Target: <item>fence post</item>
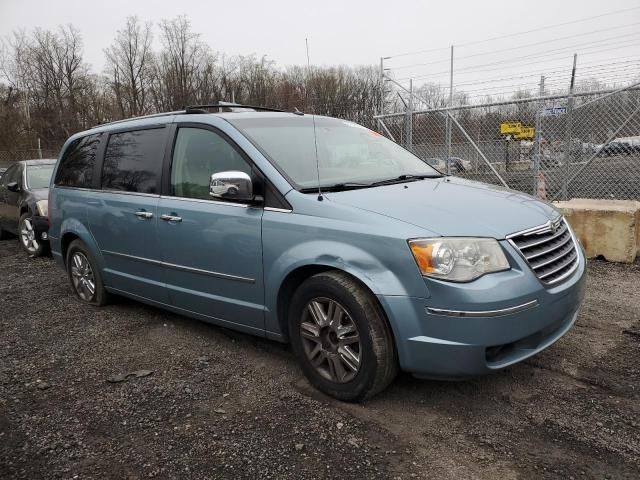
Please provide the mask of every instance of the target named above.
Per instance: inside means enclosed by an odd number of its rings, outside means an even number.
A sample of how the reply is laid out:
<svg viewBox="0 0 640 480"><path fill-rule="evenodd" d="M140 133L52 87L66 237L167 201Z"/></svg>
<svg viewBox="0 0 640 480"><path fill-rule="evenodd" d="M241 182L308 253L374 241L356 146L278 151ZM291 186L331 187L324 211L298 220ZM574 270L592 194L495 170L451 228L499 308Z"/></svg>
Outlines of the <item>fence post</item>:
<svg viewBox="0 0 640 480"><path fill-rule="evenodd" d="M41 142L39 136L37 140L38 150L38 154L40 159L42 159L42 157Z"/></svg>
<svg viewBox="0 0 640 480"><path fill-rule="evenodd" d="M534 140L534 165L533 188L533 196L537 196L540 171L541 147L541 111L544 105L543 101L537 101L537 107ZM545 77L541 74L539 97L542 97L544 93L544 85Z"/></svg>
<svg viewBox="0 0 640 480"><path fill-rule="evenodd" d="M379 101L380 101L379 109L380 115L384 115L385 91L385 87L384 64L384 57L380 57L380 97Z"/></svg>
<svg viewBox="0 0 640 480"><path fill-rule="evenodd" d="M574 53L572 73L567 103L567 113L566 134L564 158L562 196L562 200L568 200L568 187L570 171L570 167L572 144L572 130L573 114L575 74L576 70L577 54Z"/></svg>
<svg viewBox="0 0 640 480"><path fill-rule="evenodd" d="M446 146L447 158L445 159L446 163L446 171L449 176L451 173L450 163L451 154L452 128L452 124L450 114L447 114L446 119ZM448 107L452 109L453 103L453 67L454 51L454 47L452 44L451 48L450 61L450 81L449 98Z"/></svg>
<svg viewBox="0 0 640 480"><path fill-rule="evenodd" d="M413 142L412 138L413 122L413 90L412 79L409 79L409 97L406 112L405 128L406 128L405 138L405 142L407 150L413 151Z"/></svg>

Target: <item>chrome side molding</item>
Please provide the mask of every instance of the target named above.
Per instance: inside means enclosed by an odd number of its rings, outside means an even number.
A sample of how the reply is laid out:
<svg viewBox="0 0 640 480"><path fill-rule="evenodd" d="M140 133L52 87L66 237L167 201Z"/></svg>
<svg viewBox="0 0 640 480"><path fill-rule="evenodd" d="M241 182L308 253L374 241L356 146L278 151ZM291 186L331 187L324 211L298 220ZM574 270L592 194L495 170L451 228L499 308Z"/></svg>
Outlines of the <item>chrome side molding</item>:
<svg viewBox="0 0 640 480"><path fill-rule="evenodd" d="M135 256L122 253L105 250L102 250L102 253L113 256L126 258L132 260L156 265L176 270L224 279L249 283L255 283L255 279L223 273L206 270L160 261L143 257Z"/></svg>
<svg viewBox="0 0 640 480"><path fill-rule="evenodd" d="M429 307L427 307L427 311L432 314L436 315L458 317L496 317L508 315L528 310L537 307L538 301L533 299L532 301L519 305L502 309L481 311L474 311L452 310Z"/></svg>

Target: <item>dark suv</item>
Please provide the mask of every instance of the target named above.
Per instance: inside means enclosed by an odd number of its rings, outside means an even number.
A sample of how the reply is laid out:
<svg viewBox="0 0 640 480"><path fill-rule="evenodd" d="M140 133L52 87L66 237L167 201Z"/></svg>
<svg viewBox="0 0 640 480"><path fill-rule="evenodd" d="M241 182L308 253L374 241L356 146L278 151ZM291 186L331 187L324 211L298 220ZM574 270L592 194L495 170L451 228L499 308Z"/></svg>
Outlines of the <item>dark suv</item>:
<svg viewBox="0 0 640 480"><path fill-rule="evenodd" d="M44 160L32 160L18 161L6 170L0 179L0 238L5 238L8 232L18 236L21 244L28 253L35 256L42 255L48 248L48 187L56 161L54 158Z"/></svg>

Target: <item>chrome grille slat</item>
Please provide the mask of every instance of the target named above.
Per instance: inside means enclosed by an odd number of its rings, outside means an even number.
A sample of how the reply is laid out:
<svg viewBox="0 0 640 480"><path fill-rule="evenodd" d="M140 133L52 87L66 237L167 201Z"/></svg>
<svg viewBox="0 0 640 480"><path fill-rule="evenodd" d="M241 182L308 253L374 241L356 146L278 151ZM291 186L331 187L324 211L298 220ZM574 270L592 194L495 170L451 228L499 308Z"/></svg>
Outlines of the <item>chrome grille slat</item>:
<svg viewBox="0 0 640 480"><path fill-rule="evenodd" d="M539 278L542 279L546 278L553 274L554 274L572 264L574 260L576 260L577 256L574 250L568 258L568 261L564 260L562 262L559 266L555 267L550 271L546 273L539 275Z"/></svg>
<svg viewBox="0 0 640 480"><path fill-rule="evenodd" d="M556 225L556 229L551 229L551 222L547 225L509 236L509 240L520 252L540 281L548 285L556 283L568 277L577 266L578 262L578 251L574 238L565 220L563 219Z"/></svg>
<svg viewBox="0 0 640 480"><path fill-rule="evenodd" d="M565 246L558 254L558 250L554 251L554 255L547 259L539 260L536 262L529 262L534 271L538 271L539 269L552 263L560 260L564 257L571 254L574 250L573 246L569 244Z"/></svg>
<svg viewBox="0 0 640 480"><path fill-rule="evenodd" d="M563 224L563 228L554 234L550 238L535 239L531 242L525 242L521 245L519 247L521 250L533 247L550 241L562 235L568 229ZM551 233L550 230L549 232L545 232L545 234ZM530 234L526 236L531 236Z"/></svg>
<svg viewBox="0 0 640 480"><path fill-rule="evenodd" d="M564 238L560 237L561 239L560 243L540 252L533 254L524 256L529 261L536 258L550 253L564 246L571 240L571 236L567 233Z"/></svg>

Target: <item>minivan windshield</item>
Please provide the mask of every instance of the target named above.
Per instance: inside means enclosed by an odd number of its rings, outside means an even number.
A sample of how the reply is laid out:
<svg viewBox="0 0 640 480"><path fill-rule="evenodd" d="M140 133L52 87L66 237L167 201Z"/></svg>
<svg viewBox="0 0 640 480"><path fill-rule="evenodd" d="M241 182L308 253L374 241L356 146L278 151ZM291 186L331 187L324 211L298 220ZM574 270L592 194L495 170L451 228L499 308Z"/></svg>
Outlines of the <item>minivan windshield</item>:
<svg viewBox="0 0 640 480"><path fill-rule="evenodd" d="M48 188L55 164L44 164L42 165L29 165L26 170L27 176L27 185L31 190Z"/></svg>
<svg viewBox="0 0 640 480"><path fill-rule="evenodd" d="M365 187L381 183L440 176L441 174L416 156L376 132L352 122L331 118L315 116L315 124L319 170L316 169L316 160L313 119L311 115L293 116L279 117L236 117L227 119L265 153L279 170L300 190L311 189L318 186L318 178L322 188L338 187L349 188Z"/></svg>

